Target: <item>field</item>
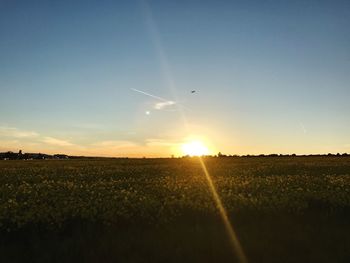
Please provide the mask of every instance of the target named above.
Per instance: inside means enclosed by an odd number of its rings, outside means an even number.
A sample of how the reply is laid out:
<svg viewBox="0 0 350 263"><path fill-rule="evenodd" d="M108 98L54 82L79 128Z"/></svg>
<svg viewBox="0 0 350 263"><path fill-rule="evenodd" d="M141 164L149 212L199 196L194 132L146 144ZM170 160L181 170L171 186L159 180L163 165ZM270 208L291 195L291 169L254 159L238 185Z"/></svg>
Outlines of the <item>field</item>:
<svg viewBox="0 0 350 263"><path fill-rule="evenodd" d="M229 243L229 238L198 158L176 159L96 159L21 161L0 161L0 262L237 262L237 257ZM283 157L203 158L207 168L249 262L350 262L350 157Z"/></svg>

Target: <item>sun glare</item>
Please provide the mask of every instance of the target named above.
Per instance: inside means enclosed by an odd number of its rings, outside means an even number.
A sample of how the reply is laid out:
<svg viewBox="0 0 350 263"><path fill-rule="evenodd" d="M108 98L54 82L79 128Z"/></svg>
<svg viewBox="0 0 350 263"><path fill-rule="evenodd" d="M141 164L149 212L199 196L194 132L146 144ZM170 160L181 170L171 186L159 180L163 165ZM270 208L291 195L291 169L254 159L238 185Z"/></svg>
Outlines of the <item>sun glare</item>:
<svg viewBox="0 0 350 263"><path fill-rule="evenodd" d="M192 141L182 145L182 150L183 154L191 156L197 156L208 155L209 153L209 149L200 141Z"/></svg>

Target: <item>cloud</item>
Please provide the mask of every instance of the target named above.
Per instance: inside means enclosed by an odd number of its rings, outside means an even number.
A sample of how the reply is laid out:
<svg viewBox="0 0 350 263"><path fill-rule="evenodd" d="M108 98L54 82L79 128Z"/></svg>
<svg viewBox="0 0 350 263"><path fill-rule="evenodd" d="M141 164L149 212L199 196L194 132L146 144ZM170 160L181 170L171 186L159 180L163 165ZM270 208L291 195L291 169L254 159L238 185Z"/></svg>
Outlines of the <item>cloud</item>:
<svg viewBox="0 0 350 263"><path fill-rule="evenodd" d="M47 144L59 146L73 146L73 144L68 141L63 140L51 137L45 137L42 139L42 143L43 142Z"/></svg>
<svg viewBox="0 0 350 263"><path fill-rule="evenodd" d="M170 147L174 146L179 145L179 143L181 142L172 140L158 139L147 139L146 142L146 146L151 147Z"/></svg>
<svg viewBox="0 0 350 263"><path fill-rule="evenodd" d="M105 128L105 125L104 125L97 123L76 123L72 125L72 128L78 129L82 129L87 130L85 129L92 130L100 130Z"/></svg>
<svg viewBox="0 0 350 263"><path fill-rule="evenodd" d="M119 140L106 140L83 144L75 143L63 138L52 137L48 134L40 134L34 131L22 130L14 127L2 126L0 124L0 151L17 151L21 148L25 152L39 152L52 153L63 152L72 155L103 156L122 156L139 157L144 155L151 156L169 156L173 153L172 149L176 149L179 143L172 138L163 139L157 138L145 138L137 140L137 141L125 139ZM163 105L171 105L174 103L165 103L159 107L166 107ZM136 133L134 132L128 134L134 135Z"/></svg>
<svg viewBox="0 0 350 263"><path fill-rule="evenodd" d="M173 101L166 101L162 102L159 102L154 105L154 108L158 110L160 110L166 107L171 106L177 104Z"/></svg>
<svg viewBox="0 0 350 263"><path fill-rule="evenodd" d="M149 138L141 142L136 142L128 140L110 140L97 142L84 147L83 153L93 156L120 156L139 157L145 155L145 154L150 157L169 156L173 153L172 149L174 149L178 146L178 142L162 139L157 139Z"/></svg>
<svg viewBox="0 0 350 263"><path fill-rule="evenodd" d="M133 141L123 140L115 140L103 141L95 143L90 146L98 148L121 149L123 150L126 149L143 149L149 147L167 147L177 145L180 143L178 141L174 141L162 139L158 139L148 138L150 139L145 139L145 141L141 143L137 143Z"/></svg>
<svg viewBox="0 0 350 263"><path fill-rule="evenodd" d="M83 155L98 156L126 156L139 155L141 154L136 154L141 152L143 151L139 149L143 147L134 142L126 140L108 140L106 141L102 141L87 145L80 149L80 151Z"/></svg>
<svg viewBox="0 0 350 263"><path fill-rule="evenodd" d="M172 105L179 104L177 102L169 100L166 99L149 93L147 92L132 88L130 89L132 90L139 93L143 94L154 99L156 99L160 101L160 102L155 103L153 107L157 110L162 110L162 109Z"/></svg>
<svg viewBox="0 0 350 263"><path fill-rule="evenodd" d="M92 144L93 147L104 148L104 147L109 148L117 149L130 148L138 147L138 144L135 143L130 141L122 140L111 140L107 141L103 141Z"/></svg>
<svg viewBox="0 0 350 263"><path fill-rule="evenodd" d="M16 147L20 145L18 140L0 140L0 150L12 150L13 146L17 146Z"/></svg>
<svg viewBox="0 0 350 263"><path fill-rule="evenodd" d="M16 128L12 127L0 126L0 135L3 136L17 138L30 138L37 137L40 135L36 132L32 131L28 131L20 130Z"/></svg>

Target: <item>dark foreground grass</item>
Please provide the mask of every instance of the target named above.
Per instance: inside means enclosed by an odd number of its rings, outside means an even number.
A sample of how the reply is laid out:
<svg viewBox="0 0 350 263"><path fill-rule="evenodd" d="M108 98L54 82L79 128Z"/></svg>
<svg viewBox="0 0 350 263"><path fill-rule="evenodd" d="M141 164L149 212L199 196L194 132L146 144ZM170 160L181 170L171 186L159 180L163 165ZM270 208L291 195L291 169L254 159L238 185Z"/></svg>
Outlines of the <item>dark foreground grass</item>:
<svg viewBox="0 0 350 263"><path fill-rule="evenodd" d="M0 261L5 262L236 262L236 257L229 244L227 236L220 220L210 220L206 219L197 222L180 220L165 226L147 226L143 225L115 226L109 226L87 223L76 223L59 230L48 231L37 227L26 228L12 233L3 233L1 240ZM240 217L236 217L235 226L249 262L349 262L350 231L349 218L334 215L330 217L324 217L320 214L309 214L304 216L282 215L255 215Z"/></svg>
<svg viewBox="0 0 350 263"><path fill-rule="evenodd" d="M236 262L236 257L229 244L228 238L197 160L193 159L155 159L149 160L81 160L26 162L0 162L0 210L0 262ZM221 158L205 159L206 163L240 240L249 262L350 262L350 159L345 157L284 158Z"/></svg>

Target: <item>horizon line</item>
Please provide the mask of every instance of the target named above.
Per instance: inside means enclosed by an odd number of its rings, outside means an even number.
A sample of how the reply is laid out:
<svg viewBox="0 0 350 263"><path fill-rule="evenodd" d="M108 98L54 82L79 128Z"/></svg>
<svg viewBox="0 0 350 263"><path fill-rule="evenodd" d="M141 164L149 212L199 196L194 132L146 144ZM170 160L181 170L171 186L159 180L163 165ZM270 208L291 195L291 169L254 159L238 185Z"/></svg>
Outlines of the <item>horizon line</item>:
<svg viewBox="0 0 350 263"><path fill-rule="evenodd" d="M37 155L43 155L49 157L53 157L57 155L65 156L73 158L110 158L121 159L125 158L132 159L167 159L186 158L199 157L195 155L194 156L186 155L176 155L172 154L168 156L141 156L143 155L137 156L114 156L92 155L73 155L62 153L58 153L50 154L42 152L29 152L23 153L20 149L18 152L8 151L0 152L0 155L7 154L24 155L28 154ZM220 151L216 154L200 155L200 157L227 158L232 157L304 157L311 156L309 157L316 156L350 156L350 153L346 152L339 152L335 153L330 152L326 153L305 153L301 154L291 153L275 153L245 154L222 154Z"/></svg>

